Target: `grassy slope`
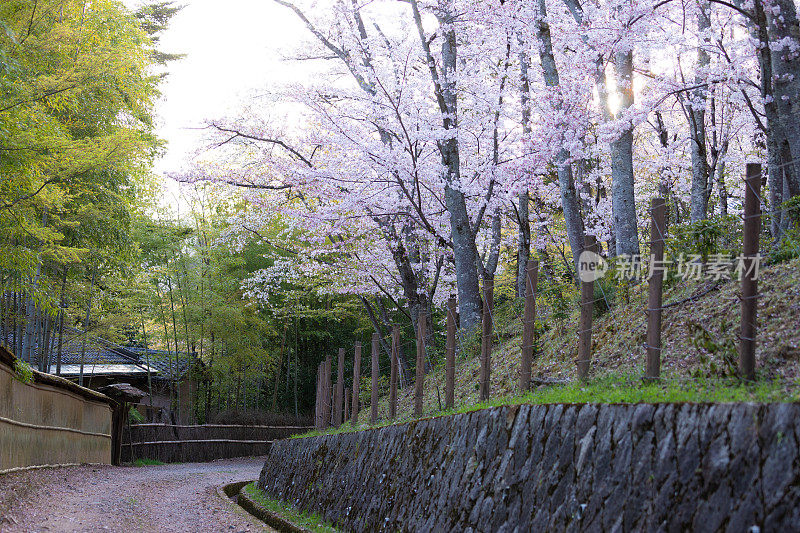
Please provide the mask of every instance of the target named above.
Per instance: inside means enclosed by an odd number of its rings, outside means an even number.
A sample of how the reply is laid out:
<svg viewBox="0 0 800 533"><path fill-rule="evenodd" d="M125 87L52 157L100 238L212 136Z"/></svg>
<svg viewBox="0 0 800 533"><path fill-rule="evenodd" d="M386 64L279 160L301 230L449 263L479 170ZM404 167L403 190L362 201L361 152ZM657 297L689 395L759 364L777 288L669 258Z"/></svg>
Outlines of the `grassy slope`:
<svg viewBox="0 0 800 533"><path fill-rule="evenodd" d="M703 352L692 344L694 324L702 325L715 343L735 349L739 324L739 283L734 281L721 282L718 288L699 298L665 310L663 314L662 341L662 375L667 384L662 386L662 392L653 396L652 391L639 391L638 377L643 374L646 327L645 309L647 285L642 284L629 290L628 304L618 305L595 321L593 340L592 386L572 385L529 395L525 401L598 401L607 396L609 401L634 400L735 400L796 399L799 389L800 361L800 259L762 269L759 287L757 370L760 379L771 383L749 396L732 391L721 395L718 391L720 384L701 356ZM541 339L542 348L534 363L532 374L535 378L574 380L577 349L577 310L563 325L550 328ZM498 326L507 339L495 344L492 356L491 392L499 403L513 401L521 342L521 326L516 320ZM455 407L469 407L478 403L479 360L475 355L464 355L456 363ZM444 403L444 368L438 367L425 378L424 414L431 415L440 411L439 396ZM705 291L708 282L696 283L680 283L665 292L664 303L668 304ZM413 387L407 387L398 393L398 416L409 417L413 409ZM383 397L379 406L381 418L388 414L388 399ZM709 358L719 365L721 357L715 354ZM697 382L697 373L712 379ZM368 417L368 407L362 411L361 421ZM597 390L604 390L612 396L599 394Z"/></svg>

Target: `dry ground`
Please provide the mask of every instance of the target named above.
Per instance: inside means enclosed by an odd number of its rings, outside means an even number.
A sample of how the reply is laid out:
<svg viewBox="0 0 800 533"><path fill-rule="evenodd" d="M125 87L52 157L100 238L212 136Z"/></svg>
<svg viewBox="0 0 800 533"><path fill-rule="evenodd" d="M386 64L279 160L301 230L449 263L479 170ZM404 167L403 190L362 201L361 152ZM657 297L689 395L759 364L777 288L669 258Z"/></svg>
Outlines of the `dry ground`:
<svg viewBox="0 0 800 533"><path fill-rule="evenodd" d="M220 497L217 490L220 486L231 482L257 479L264 462L264 457L221 460L209 463L190 463L140 467L85 466L45 469L0 475L0 532L86 532L93 531L138 532L235 532L272 531L231 502Z"/></svg>

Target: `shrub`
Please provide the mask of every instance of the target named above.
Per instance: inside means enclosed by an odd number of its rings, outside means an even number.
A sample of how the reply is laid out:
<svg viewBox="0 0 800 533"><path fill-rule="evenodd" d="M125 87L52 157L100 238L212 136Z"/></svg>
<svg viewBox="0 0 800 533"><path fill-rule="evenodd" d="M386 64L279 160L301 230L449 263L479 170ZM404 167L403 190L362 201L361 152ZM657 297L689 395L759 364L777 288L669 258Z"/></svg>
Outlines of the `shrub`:
<svg viewBox="0 0 800 533"><path fill-rule="evenodd" d="M135 407L131 406L129 410L129 419L131 423L139 423L144 422L145 418Z"/></svg>
<svg viewBox="0 0 800 533"><path fill-rule="evenodd" d="M15 376L18 380L24 383L31 383L33 380L33 368L27 363L21 360L16 359L14 364Z"/></svg>
<svg viewBox="0 0 800 533"><path fill-rule="evenodd" d="M361 379L359 391L359 401L361 406L369 406L371 398L372 382L371 376L362 376ZM388 395L389 389L389 377L382 374L378 378L378 387L379 397Z"/></svg>
<svg viewBox="0 0 800 533"><path fill-rule="evenodd" d="M788 261L795 258L800 257L800 195L781 204L781 208L786 210L791 222L791 227L785 232L780 240L771 250L767 258L767 263L774 263Z"/></svg>
<svg viewBox="0 0 800 533"><path fill-rule="evenodd" d="M717 216L691 223L676 225L669 229L669 233L666 245L666 255L674 262L681 254L688 255L699 255L704 263L708 261L709 256L713 254L729 254L735 256L741 252L742 232L742 221L736 216L730 215L725 217Z"/></svg>

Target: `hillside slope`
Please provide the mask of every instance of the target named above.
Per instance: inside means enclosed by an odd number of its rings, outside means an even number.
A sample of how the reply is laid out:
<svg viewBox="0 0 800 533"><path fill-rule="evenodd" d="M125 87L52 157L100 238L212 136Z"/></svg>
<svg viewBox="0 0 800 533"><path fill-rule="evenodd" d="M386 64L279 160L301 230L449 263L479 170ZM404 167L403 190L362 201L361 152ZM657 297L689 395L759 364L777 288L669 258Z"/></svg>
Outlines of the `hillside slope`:
<svg viewBox="0 0 800 533"><path fill-rule="evenodd" d="M740 310L740 284L736 281L705 282L681 283L665 291L662 336L662 377L665 382L681 382L729 377L735 369ZM763 268L759 282L757 368L759 379L778 382L787 394L796 395L800 373L800 259ZM634 383L643 373L645 354L647 283L631 288L624 304L620 295L616 306L595 320L594 327L591 372L591 379L618 379ZM551 324L540 340L540 349L533 364L532 375L536 380L575 381L576 369L578 313L576 309L561 325ZM521 325L518 318L496 326L507 338L501 342L495 341L492 356L491 393L493 398L515 394L521 339ZM457 356L455 396L456 407L478 404L479 358L472 346L470 353ZM425 379L424 414L432 414L442 410L444 403L444 367L440 363ZM413 410L413 385L398 392L398 416L409 416ZM379 406L381 418L388 415L388 398L383 397Z"/></svg>

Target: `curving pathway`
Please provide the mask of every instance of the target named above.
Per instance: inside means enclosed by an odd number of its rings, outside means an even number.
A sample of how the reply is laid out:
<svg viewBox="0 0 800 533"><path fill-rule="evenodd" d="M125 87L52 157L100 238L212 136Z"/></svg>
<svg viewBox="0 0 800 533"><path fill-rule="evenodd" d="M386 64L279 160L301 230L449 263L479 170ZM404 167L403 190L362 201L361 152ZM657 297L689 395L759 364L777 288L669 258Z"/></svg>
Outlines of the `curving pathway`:
<svg viewBox="0 0 800 533"><path fill-rule="evenodd" d="M221 460L209 463L188 463L141 467L82 466L37 470L0 476L0 532L95 532L99 531L130 532L238 532L273 531L231 502L219 496L218 488L227 483L257 479L264 462L264 457Z"/></svg>

